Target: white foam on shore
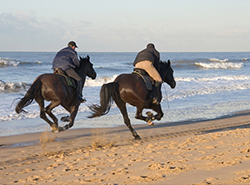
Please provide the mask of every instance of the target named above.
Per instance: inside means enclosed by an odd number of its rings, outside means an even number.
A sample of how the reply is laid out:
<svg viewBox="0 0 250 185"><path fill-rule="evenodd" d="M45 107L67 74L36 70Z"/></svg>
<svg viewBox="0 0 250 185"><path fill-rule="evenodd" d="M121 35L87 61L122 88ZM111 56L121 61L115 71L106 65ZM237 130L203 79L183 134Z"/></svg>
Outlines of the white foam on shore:
<svg viewBox="0 0 250 185"><path fill-rule="evenodd" d="M117 76L118 75L114 75L111 77L98 77L94 80L90 79L91 78L86 79L84 86L88 87L92 86L90 87L101 86L104 84L107 83L114 81L114 80Z"/></svg>
<svg viewBox="0 0 250 185"><path fill-rule="evenodd" d="M194 107L179 109L167 109L165 106L166 102L162 103L164 108L164 116L160 122L162 123L171 122L176 122L190 120L196 120L213 119L232 114L239 111L245 110L249 110L250 105L250 101L236 101L230 102L218 103L206 106L198 107ZM121 114L118 108L111 108L110 113L102 117L91 119L86 118L90 112L79 112L76 120L75 121L74 126L70 129L85 128L91 128L112 127L124 125L123 119ZM51 129L49 125L46 122L39 118L32 118L34 119L19 120L15 120L11 121L7 124L1 125L0 136L19 135L17 134L33 133L37 132L50 131ZM134 116L136 111L135 107L127 106L128 114L131 121L132 125L141 124L147 124L140 120L135 119ZM60 127L68 123L59 122ZM159 120L154 122L158 125ZM144 113L148 110L144 110Z"/></svg>
<svg viewBox="0 0 250 185"><path fill-rule="evenodd" d="M168 101L180 100L185 99L189 97L194 97L197 95L208 95L226 92L245 90L250 89L250 85L249 80L250 80L250 76L246 76L242 75L237 76L225 75L227 76L207 77L194 78L190 77L182 78L180 77L176 78L177 83L177 87L174 89L168 90ZM39 118L40 114L38 105L34 100L34 103L24 108L29 113L25 114L16 114L13 106L11 109L7 108L15 98L21 98L24 96L13 94L6 95L10 98L5 102L9 102L9 105L3 105L5 108L0 111L0 122L4 122L8 121L17 120L30 119ZM79 112L84 112L89 110L87 106L91 103L99 103L99 99L100 87L104 82L107 83L110 81L113 81L116 76L107 79L103 78L99 78L99 81L88 79L89 84L83 90L84 96L86 92L87 104L82 104L79 108ZM53 113L57 115L64 114L68 114L66 110L59 106L53 110ZM162 90L163 94L165 89L169 89L168 85L164 83ZM115 108L116 106L114 103L113 105ZM22 93L25 93L24 89ZM94 102L88 102L92 100ZM47 105L50 102L46 102Z"/></svg>
<svg viewBox="0 0 250 185"><path fill-rule="evenodd" d="M174 79L178 82L200 82L217 81L221 80L230 81L239 81L250 80L250 76L242 75L236 76L230 75L226 75L228 76L224 76L208 77L203 77L205 78L201 77L200 78L186 77L178 77Z"/></svg>

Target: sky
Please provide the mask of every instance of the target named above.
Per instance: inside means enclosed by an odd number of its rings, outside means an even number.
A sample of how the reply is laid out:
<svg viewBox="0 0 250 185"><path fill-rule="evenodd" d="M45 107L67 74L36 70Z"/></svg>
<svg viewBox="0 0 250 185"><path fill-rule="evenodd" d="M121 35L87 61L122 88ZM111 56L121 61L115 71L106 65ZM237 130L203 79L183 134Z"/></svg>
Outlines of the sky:
<svg viewBox="0 0 250 185"><path fill-rule="evenodd" d="M36 0L0 0L0 51L50 51L55 52L66 46L70 40L74 40L79 47L77 52L137 52L145 48L148 43L154 43L158 51L163 52L250 52L250 0L70 0L44 0L40 1Z"/></svg>

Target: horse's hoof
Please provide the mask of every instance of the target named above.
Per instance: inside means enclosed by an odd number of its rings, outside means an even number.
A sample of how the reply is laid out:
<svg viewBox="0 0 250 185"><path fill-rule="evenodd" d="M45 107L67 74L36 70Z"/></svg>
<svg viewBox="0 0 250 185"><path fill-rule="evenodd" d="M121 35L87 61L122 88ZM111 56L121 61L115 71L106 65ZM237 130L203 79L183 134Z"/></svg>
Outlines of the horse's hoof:
<svg viewBox="0 0 250 185"><path fill-rule="evenodd" d="M157 118L159 117L154 118L159 121L161 120L161 117Z"/></svg>
<svg viewBox="0 0 250 185"><path fill-rule="evenodd" d="M154 126L154 122L153 124L152 120L148 120L147 122L149 126Z"/></svg>
<svg viewBox="0 0 250 185"><path fill-rule="evenodd" d="M153 113L149 111L145 113L147 114L146 115L150 118L154 117L153 116Z"/></svg>
<svg viewBox="0 0 250 185"><path fill-rule="evenodd" d="M61 132L67 130L63 127L59 127L58 132Z"/></svg>
<svg viewBox="0 0 250 185"><path fill-rule="evenodd" d="M68 116L64 116L66 117L62 117L61 120L61 121L65 122L69 122L70 121L70 117Z"/></svg>
<svg viewBox="0 0 250 185"><path fill-rule="evenodd" d="M137 135L136 137L135 135L135 140L141 140L141 139L139 135Z"/></svg>
<svg viewBox="0 0 250 185"><path fill-rule="evenodd" d="M58 133L59 131L59 129L57 128L53 128L50 130L54 133Z"/></svg>
<svg viewBox="0 0 250 185"><path fill-rule="evenodd" d="M53 124L51 127L52 132L56 133L57 131L58 133L58 129L59 129L57 124Z"/></svg>

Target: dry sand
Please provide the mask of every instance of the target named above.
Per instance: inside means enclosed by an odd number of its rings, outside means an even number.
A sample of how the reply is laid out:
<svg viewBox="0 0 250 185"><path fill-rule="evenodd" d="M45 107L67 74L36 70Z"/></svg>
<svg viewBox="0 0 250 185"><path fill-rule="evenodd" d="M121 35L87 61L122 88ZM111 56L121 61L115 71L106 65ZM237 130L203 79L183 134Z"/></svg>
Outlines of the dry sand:
<svg viewBox="0 0 250 185"><path fill-rule="evenodd" d="M199 185L208 184L250 184L250 129L248 128L250 121L250 112L242 112L235 115L219 119L203 121L191 121L172 123L158 123L153 127L145 125L136 125L134 127L143 140L138 141L134 141L130 132L125 126L113 128L93 129L73 129L56 134L49 132L22 135L6 137L0 137L0 184L94 184L112 185L133 184L172 184L177 185L195 184Z"/></svg>

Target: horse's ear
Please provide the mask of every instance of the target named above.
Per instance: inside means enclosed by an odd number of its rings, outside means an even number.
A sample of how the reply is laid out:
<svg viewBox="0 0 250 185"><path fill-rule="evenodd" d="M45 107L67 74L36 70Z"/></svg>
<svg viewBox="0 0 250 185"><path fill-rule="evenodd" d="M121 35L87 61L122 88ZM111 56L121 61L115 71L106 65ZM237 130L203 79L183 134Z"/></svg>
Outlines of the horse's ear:
<svg viewBox="0 0 250 185"><path fill-rule="evenodd" d="M87 59L90 60L89 54L88 56L87 54Z"/></svg>
<svg viewBox="0 0 250 185"><path fill-rule="evenodd" d="M82 60L82 57L80 55L80 60Z"/></svg>
<svg viewBox="0 0 250 185"><path fill-rule="evenodd" d="M170 60L168 60L168 64L170 67L171 62L170 64Z"/></svg>

